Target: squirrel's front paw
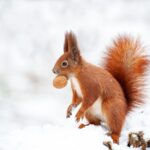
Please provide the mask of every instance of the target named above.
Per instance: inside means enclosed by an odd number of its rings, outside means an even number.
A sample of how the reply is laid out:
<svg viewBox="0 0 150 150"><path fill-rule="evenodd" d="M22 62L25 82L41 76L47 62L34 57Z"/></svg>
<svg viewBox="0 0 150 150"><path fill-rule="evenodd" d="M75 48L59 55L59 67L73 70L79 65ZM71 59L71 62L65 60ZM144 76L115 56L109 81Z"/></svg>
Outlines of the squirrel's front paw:
<svg viewBox="0 0 150 150"><path fill-rule="evenodd" d="M74 106L73 104L70 104L67 110L66 118L70 118L70 117L72 114L72 110Z"/></svg>
<svg viewBox="0 0 150 150"><path fill-rule="evenodd" d="M80 111L78 111L78 112L75 117L76 117L76 122L78 122L82 119L84 118L84 113Z"/></svg>

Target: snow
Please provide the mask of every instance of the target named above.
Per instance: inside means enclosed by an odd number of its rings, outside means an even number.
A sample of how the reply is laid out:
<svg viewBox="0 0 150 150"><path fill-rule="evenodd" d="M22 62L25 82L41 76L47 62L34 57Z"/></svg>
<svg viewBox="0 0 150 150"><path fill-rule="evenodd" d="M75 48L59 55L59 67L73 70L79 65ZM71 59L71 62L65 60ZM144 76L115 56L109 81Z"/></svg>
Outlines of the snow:
<svg viewBox="0 0 150 150"><path fill-rule="evenodd" d="M66 119L66 110L71 101L71 94L70 83L66 88L59 90L55 89L52 85L52 81L55 76L51 71L54 64L57 59L62 53L64 34L66 30L73 30L77 35L82 55L89 61L95 64L102 63L102 59L106 48L111 42L111 40L119 34L125 33L141 37L148 54L150 54L149 49L150 42L149 39L150 32L149 28L150 24L150 1L144 0L113 0L115 1L107 0L103 1L99 0L48 0L1 0L0 3L0 150L56 150L63 149L67 150L82 149L90 150L107 149L102 143L106 140L112 140L106 135L107 131L104 127L89 126L83 129L77 129L78 124L75 121L74 115L77 111L76 109L71 119ZM127 136L130 131L144 131L146 139L150 139L150 103L149 99L150 95L150 88L147 87L146 93L147 97L145 98L146 104L137 109L128 116L127 116L120 140L120 145L113 144L113 149L120 150L134 149L127 147ZM146 83L150 83L149 77Z"/></svg>

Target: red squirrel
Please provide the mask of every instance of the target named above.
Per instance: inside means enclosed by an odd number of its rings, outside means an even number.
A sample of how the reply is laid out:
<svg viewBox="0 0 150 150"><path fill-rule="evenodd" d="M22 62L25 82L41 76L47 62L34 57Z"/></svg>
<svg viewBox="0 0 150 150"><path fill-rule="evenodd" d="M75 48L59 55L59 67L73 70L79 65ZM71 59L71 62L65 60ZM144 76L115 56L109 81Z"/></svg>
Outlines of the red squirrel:
<svg viewBox="0 0 150 150"><path fill-rule="evenodd" d="M70 79L73 96L72 101L67 110L67 117L71 117L72 108L78 106L81 102L81 106L78 111L75 117L77 122L84 117L88 120L89 124L100 125L103 121L107 125L114 143L119 143L119 139L122 128L126 117L128 113L138 106L143 103L143 89L144 78L149 64L149 60L146 55L143 54L144 50L140 43L140 41L129 36L119 36L113 43L111 47L107 48L107 53L105 57L105 64L101 67L92 64L84 60L80 53L80 51L75 34L72 32L67 32L65 35L64 48L64 52L62 56L58 59L53 69L53 72L58 75L63 75ZM79 127L79 129L87 125L81 124Z"/></svg>

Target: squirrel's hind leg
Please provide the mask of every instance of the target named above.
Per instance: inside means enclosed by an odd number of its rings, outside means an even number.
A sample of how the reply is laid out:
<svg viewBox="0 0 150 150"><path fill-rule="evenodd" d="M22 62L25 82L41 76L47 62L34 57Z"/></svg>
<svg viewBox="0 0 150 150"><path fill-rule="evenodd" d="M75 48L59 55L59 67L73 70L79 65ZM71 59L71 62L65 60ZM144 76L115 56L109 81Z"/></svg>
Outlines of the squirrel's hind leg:
<svg viewBox="0 0 150 150"><path fill-rule="evenodd" d="M80 129L85 128L85 127L91 125L89 123L87 124L80 124L78 128Z"/></svg>
<svg viewBox="0 0 150 150"><path fill-rule="evenodd" d="M78 128L81 129L87 126L91 125L95 125L96 126L101 125L101 120L92 115L91 113L87 111L85 114L85 118L87 119L88 123L86 124L80 124Z"/></svg>
<svg viewBox="0 0 150 150"><path fill-rule="evenodd" d="M89 124L96 125L96 126L101 125L101 120L97 117L93 115L89 112L87 111L85 114L86 119L88 120Z"/></svg>
<svg viewBox="0 0 150 150"><path fill-rule="evenodd" d="M111 132L111 134L110 135L113 140L113 142L119 144L119 139L123 124L124 124L124 122L126 114L126 105L124 101L120 99L121 100L117 99L107 99L103 101L103 109L105 114L106 120L106 122Z"/></svg>

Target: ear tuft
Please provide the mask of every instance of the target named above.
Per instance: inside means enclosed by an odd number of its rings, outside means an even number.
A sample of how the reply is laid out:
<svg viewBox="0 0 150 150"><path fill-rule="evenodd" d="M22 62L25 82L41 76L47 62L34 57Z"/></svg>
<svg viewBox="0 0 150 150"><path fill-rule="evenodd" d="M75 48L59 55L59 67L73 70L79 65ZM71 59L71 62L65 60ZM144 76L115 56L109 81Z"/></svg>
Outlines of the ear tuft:
<svg viewBox="0 0 150 150"><path fill-rule="evenodd" d="M64 52L68 52L69 51L68 46L68 32L65 33L64 48Z"/></svg>
<svg viewBox="0 0 150 150"><path fill-rule="evenodd" d="M76 37L74 33L73 32L69 32L67 36L68 40L68 49L71 54L71 59L76 63L78 63L80 59L80 52L78 46Z"/></svg>

